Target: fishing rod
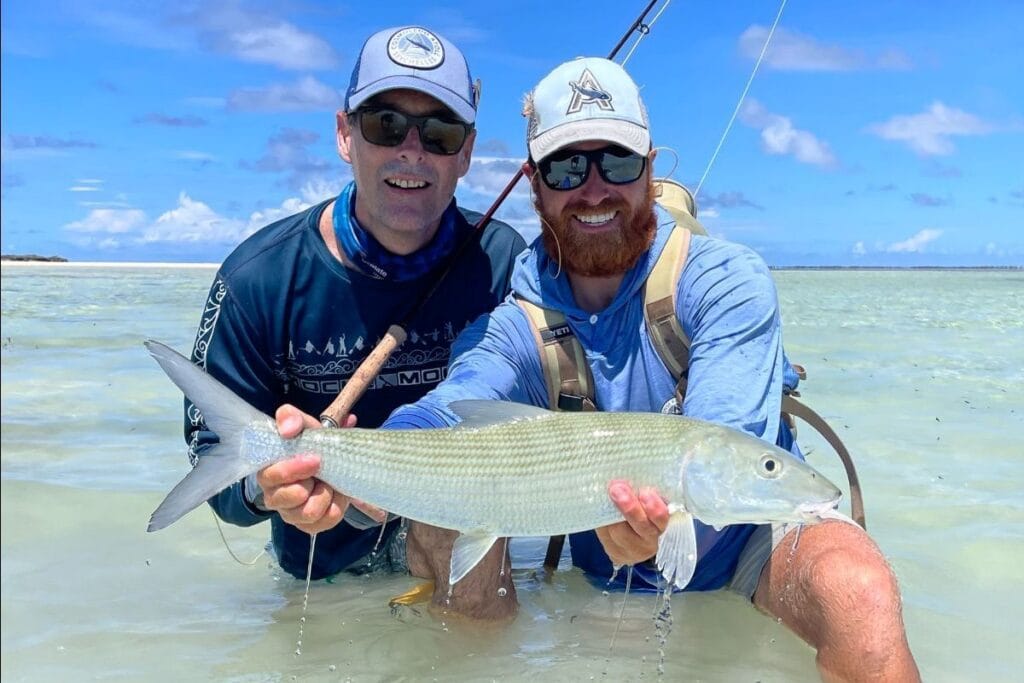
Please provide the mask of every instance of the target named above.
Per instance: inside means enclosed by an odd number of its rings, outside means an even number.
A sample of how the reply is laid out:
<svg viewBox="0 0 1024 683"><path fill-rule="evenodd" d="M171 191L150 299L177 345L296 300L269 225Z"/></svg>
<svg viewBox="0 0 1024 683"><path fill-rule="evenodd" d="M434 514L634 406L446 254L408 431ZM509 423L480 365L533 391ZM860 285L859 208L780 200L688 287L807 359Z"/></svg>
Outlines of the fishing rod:
<svg viewBox="0 0 1024 683"><path fill-rule="evenodd" d="M320 415L321 424L326 427L339 427L395 350L406 340L407 334L406 330L412 319L435 293L447 277L463 252L476 240L493 215L523 176L523 171L520 167L492 204L475 225L472 231L459 245L448 260L447 264L428 289L420 295L400 322L391 325L369 355L362 361L336 398ZM639 30L642 36L649 32L650 27L642 22L659 0L651 0L607 56L609 60L613 59L633 33Z"/></svg>

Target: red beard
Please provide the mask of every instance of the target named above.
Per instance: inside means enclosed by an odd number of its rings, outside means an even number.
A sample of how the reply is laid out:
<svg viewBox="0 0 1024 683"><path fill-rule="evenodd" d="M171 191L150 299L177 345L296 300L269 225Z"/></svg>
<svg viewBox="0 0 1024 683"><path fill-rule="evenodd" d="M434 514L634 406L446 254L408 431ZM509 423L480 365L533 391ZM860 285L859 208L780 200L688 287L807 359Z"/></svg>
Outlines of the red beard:
<svg viewBox="0 0 1024 683"><path fill-rule="evenodd" d="M641 256L652 244L657 225L654 209L654 186L649 182L645 199L639 206L632 207L623 200L609 199L594 207L578 202L567 205L558 216L551 215L545 208L536 187L534 189L535 207L542 220L542 234L544 245L550 257L571 273L589 277L608 277L623 274L635 265ZM590 235L572 224L574 213L599 213L618 210L624 227L618 230Z"/></svg>

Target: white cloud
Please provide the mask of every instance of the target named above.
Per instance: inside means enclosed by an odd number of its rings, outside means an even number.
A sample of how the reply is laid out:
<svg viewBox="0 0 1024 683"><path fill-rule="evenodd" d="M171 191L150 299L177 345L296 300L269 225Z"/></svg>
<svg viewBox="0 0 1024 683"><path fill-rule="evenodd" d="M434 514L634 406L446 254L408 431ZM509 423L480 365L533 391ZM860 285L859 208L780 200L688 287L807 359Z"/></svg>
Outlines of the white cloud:
<svg viewBox="0 0 1024 683"><path fill-rule="evenodd" d="M213 155L209 153L195 150L180 150L172 153L173 158L190 161L209 162L215 161L217 158Z"/></svg>
<svg viewBox="0 0 1024 683"><path fill-rule="evenodd" d="M767 154L792 156L801 162L824 167L834 166L837 162L828 144L820 140L810 132L795 128L791 120L787 117L769 112L760 102L754 99L748 99L740 112L740 120L751 128L760 129L762 148Z"/></svg>
<svg viewBox="0 0 1024 683"><path fill-rule="evenodd" d="M769 68L796 71L848 71L866 69L904 70L912 66L908 57L894 48L887 50L873 58L860 51L823 43L811 37L790 30L777 28L762 63ZM752 25L746 29L739 39L739 51L745 56L755 61L759 56L768 34L768 28L758 25Z"/></svg>
<svg viewBox="0 0 1024 683"><path fill-rule="evenodd" d="M854 244L852 249L852 253L859 256L867 254L867 249L866 249L863 241L859 241Z"/></svg>
<svg viewBox="0 0 1024 683"><path fill-rule="evenodd" d="M176 207L163 213L153 222L141 209L115 209L108 206L91 210L87 217L63 226L67 231L89 235L89 239L77 239L78 243L99 248L116 248L127 244L186 243L236 244L269 223L299 212L340 192L343 182L311 181L301 189L300 196L286 199L278 206L253 212L246 221L220 215L204 202L193 199L185 191L179 194Z"/></svg>
<svg viewBox="0 0 1024 683"><path fill-rule="evenodd" d="M934 229L923 229L911 237L903 241L890 244L884 250L893 253L902 253L907 252L914 253L923 251L927 245L942 235L942 231Z"/></svg>
<svg viewBox="0 0 1024 683"><path fill-rule="evenodd" d="M460 179L459 185L472 192L496 197L506 186L515 175L521 166L523 159L503 157L474 157L467 175ZM527 180L521 179L516 185L513 191L514 195L529 196L529 185Z"/></svg>
<svg viewBox="0 0 1024 683"><path fill-rule="evenodd" d="M246 233L250 234L271 223L304 210L329 198L337 196L348 181L348 178L329 180L325 178L315 178L305 183L300 190L300 196L285 199L278 207L271 207L255 211L250 215L246 229Z"/></svg>
<svg viewBox="0 0 1024 683"><path fill-rule="evenodd" d="M78 204L85 207L93 207L91 206L109 208L113 207L122 208L127 208L131 206L129 202L117 200L118 201L79 201Z"/></svg>
<svg viewBox="0 0 1024 683"><path fill-rule="evenodd" d="M279 207L273 207L261 210L254 211L250 216L246 229L246 233L252 233L271 223L299 212L313 205L298 198L287 198Z"/></svg>
<svg viewBox="0 0 1024 683"><path fill-rule="evenodd" d="M222 217L203 202L191 199L185 192L180 192L178 200L178 206L158 217L156 221L145 229L140 238L141 243L164 242L217 242L236 243L251 233L242 221Z"/></svg>
<svg viewBox="0 0 1024 683"><path fill-rule="evenodd" d="M233 0L212 0L200 4L194 9L182 9L179 5L166 4L156 9L144 5L136 10L82 7L74 8L86 21L127 44L153 49L184 51L193 50L196 46L243 61L273 65L285 69L331 69L339 65L338 55L327 41L290 23L261 8L245 6Z"/></svg>
<svg viewBox="0 0 1024 683"><path fill-rule="evenodd" d="M336 178L315 177L307 181L300 189L300 196L305 204L304 208L320 202L330 197L337 196L346 184L352 179L349 173L344 173Z"/></svg>
<svg viewBox="0 0 1024 683"><path fill-rule="evenodd" d="M226 109L236 111L259 111L263 112L336 110L342 103L341 93L311 76L306 76L293 83L287 84L278 83L262 88L242 88L232 91L227 98Z"/></svg>
<svg viewBox="0 0 1024 683"><path fill-rule="evenodd" d="M337 56L332 47L323 39L301 30L288 22L281 22L268 26L252 26L228 29L211 40L223 51L245 61L270 64L286 69L327 69L335 67L338 62Z"/></svg>
<svg viewBox="0 0 1024 683"><path fill-rule="evenodd" d="M868 128L869 132L881 138L904 143L917 153L924 156L949 155L956 149L950 138L954 136L981 135L994 131L994 127L975 116L961 110L949 107L937 100L923 113L911 115L897 115L883 123L873 125Z"/></svg>
<svg viewBox="0 0 1024 683"><path fill-rule="evenodd" d="M146 223L146 213L139 209L121 209L99 208L91 210L85 219L66 224L64 228L70 231L85 233L98 233L121 234L129 233L138 229Z"/></svg>
<svg viewBox="0 0 1024 683"><path fill-rule="evenodd" d="M103 189L102 185L104 181L100 179L84 178L86 179L75 179L75 184L68 188L68 191L81 193L82 192L97 192Z"/></svg>

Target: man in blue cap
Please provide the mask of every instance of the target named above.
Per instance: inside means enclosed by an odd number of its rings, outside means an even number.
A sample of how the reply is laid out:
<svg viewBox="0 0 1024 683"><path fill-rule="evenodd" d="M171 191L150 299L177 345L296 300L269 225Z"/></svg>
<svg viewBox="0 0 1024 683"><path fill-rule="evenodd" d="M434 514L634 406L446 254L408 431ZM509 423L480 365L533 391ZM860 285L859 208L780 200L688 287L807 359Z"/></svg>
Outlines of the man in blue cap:
<svg viewBox="0 0 1024 683"><path fill-rule="evenodd" d="M490 310L507 295L514 258L526 245L511 227L494 220L474 235L478 214L458 208L453 197L457 182L470 167L479 90L459 49L440 35L418 26L379 31L367 40L354 67L342 110L336 114L337 150L352 167L354 179L340 195L263 228L239 245L218 270L203 312L192 355L193 360L251 404L272 415L285 402L315 416L330 404L391 324L407 319L412 305L446 267L452 268L433 297L407 321L409 336L355 406L346 426L377 427L395 407L419 399L446 374L452 340L469 321ZM316 478L320 462L314 457L298 457L269 468L220 492L209 502L222 520L245 527L270 519L273 551L283 570L299 578L306 576L311 534L318 534L310 574L315 579L368 566L367 558L381 538L382 512L353 502ZM193 404L185 402L185 435L193 465L216 439ZM391 520L384 530L381 558L403 565L404 534L396 534L400 521ZM302 418L282 424L282 433L298 432ZM469 238L473 241L460 253L456 249Z"/></svg>

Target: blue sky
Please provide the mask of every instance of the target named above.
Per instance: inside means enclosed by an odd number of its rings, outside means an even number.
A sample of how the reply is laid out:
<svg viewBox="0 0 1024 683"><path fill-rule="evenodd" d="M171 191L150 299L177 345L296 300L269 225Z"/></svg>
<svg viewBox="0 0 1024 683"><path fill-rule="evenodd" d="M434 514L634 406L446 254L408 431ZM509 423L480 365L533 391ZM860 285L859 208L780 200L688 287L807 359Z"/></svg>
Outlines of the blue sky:
<svg viewBox="0 0 1024 683"><path fill-rule="evenodd" d="M457 192L460 203L483 212L510 178L525 153L521 98L551 67L577 55L606 55L646 3L641 0L474 2L255 2L220 0L199 3L4 0L2 11L2 252L66 256L73 260L219 262L240 240L263 225L338 192L352 174L334 151L334 116L362 41L378 28L415 23L429 27L460 45L483 86L475 164ZM760 70L698 196L699 217L710 233L753 246L773 265L1024 265L1024 58L1021 42L1024 2L788 2ZM659 155L655 170L696 189L748 80L779 2L672 1L633 53L626 66L643 90ZM497 213L531 237L538 231L522 184Z"/></svg>

